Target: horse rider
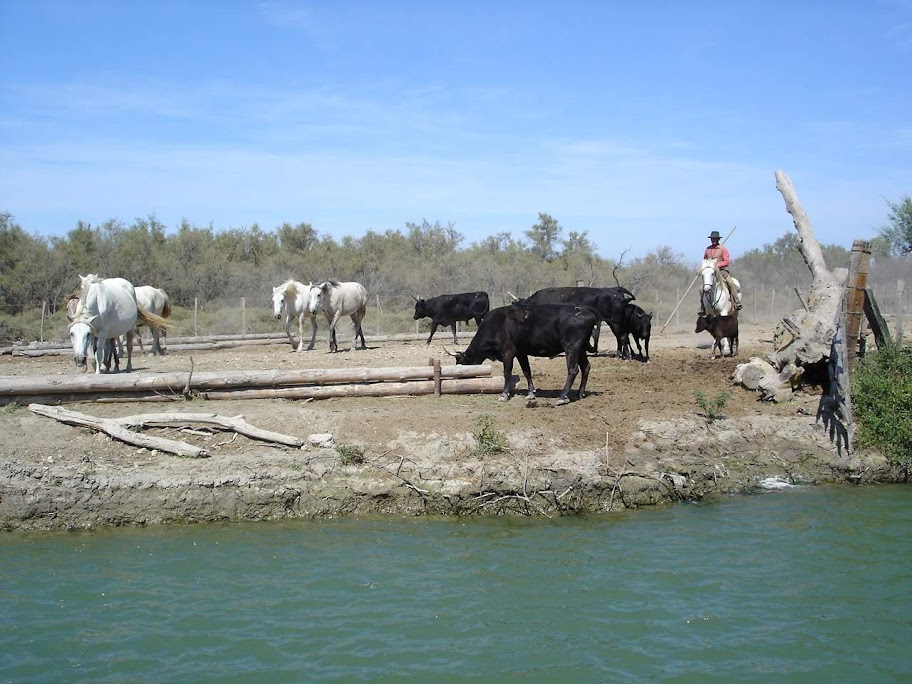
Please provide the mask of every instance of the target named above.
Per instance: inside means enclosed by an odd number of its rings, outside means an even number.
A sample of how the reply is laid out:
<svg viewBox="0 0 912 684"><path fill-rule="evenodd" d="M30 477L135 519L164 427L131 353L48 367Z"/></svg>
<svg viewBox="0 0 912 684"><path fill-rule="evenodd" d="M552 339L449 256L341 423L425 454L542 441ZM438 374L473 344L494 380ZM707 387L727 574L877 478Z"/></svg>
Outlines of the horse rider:
<svg viewBox="0 0 912 684"><path fill-rule="evenodd" d="M711 243L704 251L703 259L712 259L716 261L716 266L734 301L736 310L741 310L742 306L740 286L736 286L728 269L731 261L729 250L724 246L720 244L720 233L714 229L709 236ZM704 301L701 294L699 316L704 316L705 312Z"/></svg>

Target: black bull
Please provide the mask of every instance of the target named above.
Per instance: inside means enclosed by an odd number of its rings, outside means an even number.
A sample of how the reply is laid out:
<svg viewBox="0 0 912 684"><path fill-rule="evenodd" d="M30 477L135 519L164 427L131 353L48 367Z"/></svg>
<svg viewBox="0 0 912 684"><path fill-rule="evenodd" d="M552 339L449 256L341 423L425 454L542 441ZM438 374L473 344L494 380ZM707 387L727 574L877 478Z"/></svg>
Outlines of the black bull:
<svg viewBox="0 0 912 684"><path fill-rule="evenodd" d="M523 304L571 304L592 309L597 315L599 320L607 323L616 337L619 357L629 358L629 347L621 343L627 340L627 323L625 315L625 306L636 297L628 290L622 287L603 288L587 287L553 287L539 290L528 297L517 302ZM594 348L598 349L599 328L596 326L594 336Z"/></svg>
<svg viewBox="0 0 912 684"><path fill-rule="evenodd" d="M430 344L438 326L451 325L454 343L456 343L456 321L468 322L473 319L479 327L484 317L489 311L489 296L485 291L441 295L428 299L415 298L415 306L414 321L427 317L431 318L430 336L425 344Z"/></svg>
<svg viewBox="0 0 912 684"><path fill-rule="evenodd" d="M502 361L505 381L500 400L506 401L510 395L514 357L518 360L528 384L528 399L536 397L528 356L553 357L562 353L566 354L567 378L557 404L569 403L569 393L577 374L582 372L578 395L579 399L584 395L590 367L586 352L590 349L589 340L598 319L593 310L568 304L544 305L527 305L515 304L490 311L466 350L455 355L457 364L478 364L487 359Z"/></svg>

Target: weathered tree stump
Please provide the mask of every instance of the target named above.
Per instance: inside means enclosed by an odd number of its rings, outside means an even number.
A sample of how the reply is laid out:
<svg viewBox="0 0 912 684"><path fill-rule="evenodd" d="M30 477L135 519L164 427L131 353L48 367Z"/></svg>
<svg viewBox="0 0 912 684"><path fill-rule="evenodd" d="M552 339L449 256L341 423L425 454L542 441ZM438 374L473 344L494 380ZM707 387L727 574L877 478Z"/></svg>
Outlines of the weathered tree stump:
<svg viewBox="0 0 912 684"><path fill-rule="evenodd" d="M783 197L788 213L792 215L795 228L798 233L798 249L811 273L813 280L802 307L793 311L778 324L774 332L774 350L763 359L753 359L746 364L739 365L735 375L735 382L759 390L765 400L788 401L808 366L828 363L833 342L840 324L840 313L848 271L842 268L830 270L827 266L809 218L801 206L791 181L783 171L776 171L776 185Z"/></svg>

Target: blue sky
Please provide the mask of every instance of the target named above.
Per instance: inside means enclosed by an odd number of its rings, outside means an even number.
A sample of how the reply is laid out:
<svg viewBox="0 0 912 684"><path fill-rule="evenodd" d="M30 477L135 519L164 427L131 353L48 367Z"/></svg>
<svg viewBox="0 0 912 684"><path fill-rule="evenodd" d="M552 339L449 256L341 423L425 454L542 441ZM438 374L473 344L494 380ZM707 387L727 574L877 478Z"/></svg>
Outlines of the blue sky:
<svg viewBox="0 0 912 684"><path fill-rule="evenodd" d="M64 236L80 219L96 225L112 218L128 223L152 213L173 231L182 221L218 229L309 222L322 234L359 236L368 230L403 229L407 222L453 223L469 243L502 231L518 239L545 211L568 231L587 231L603 256L642 255L661 246L698 259L710 230L738 228L728 243L734 255L773 241L793 228L773 176L778 168L788 173L821 241L850 246L853 239L873 237L887 219L887 204L912 192L912 1L614 2L347 0L312 2L205 0L66 1L0 0L0 208L30 233Z"/></svg>

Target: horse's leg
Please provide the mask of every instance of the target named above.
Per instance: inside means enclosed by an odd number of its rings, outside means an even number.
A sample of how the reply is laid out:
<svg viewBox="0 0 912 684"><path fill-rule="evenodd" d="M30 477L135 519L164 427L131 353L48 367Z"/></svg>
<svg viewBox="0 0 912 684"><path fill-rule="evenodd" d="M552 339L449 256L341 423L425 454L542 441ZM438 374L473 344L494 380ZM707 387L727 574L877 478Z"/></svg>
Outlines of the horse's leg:
<svg viewBox="0 0 912 684"><path fill-rule="evenodd" d="M304 311L298 314L298 343L297 352L301 354L304 350L303 339Z"/></svg>
<svg viewBox="0 0 912 684"><path fill-rule="evenodd" d="M101 368L104 358L104 351L107 341L106 339L98 335L96 343L94 346L95 370L95 374L101 374Z"/></svg>
<svg viewBox="0 0 912 684"><path fill-rule="evenodd" d="M357 343L360 336L361 344L361 349L366 349L367 347L364 337L361 322L365 314L365 309L361 308L350 314L354 330L353 344L351 350L353 351L358 349Z"/></svg>
<svg viewBox="0 0 912 684"><path fill-rule="evenodd" d="M291 316L288 314L286 314L283 323L286 334L293 351L295 351L295 346L293 337L291 331Z"/></svg>
<svg viewBox="0 0 912 684"><path fill-rule="evenodd" d="M127 332L126 336L127 340L126 344L127 350L127 363L126 372L132 372L132 354L133 348L134 334L132 330Z"/></svg>
<svg viewBox="0 0 912 684"><path fill-rule="evenodd" d="M353 341L351 351L357 350L358 337L361 332L360 327L360 319L357 312L353 313L355 314L351 314L351 318L353 327ZM363 333L362 335L362 341L363 339Z"/></svg>
<svg viewBox="0 0 912 684"><path fill-rule="evenodd" d="M315 315L310 317L312 329L312 335L310 343L307 349L309 351L314 348L317 334L317 325Z"/></svg>
<svg viewBox="0 0 912 684"><path fill-rule="evenodd" d="M336 326L341 316L341 310L331 317L327 313L327 317L330 322L330 352L333 353L338 351L336 331Z"/></svg>

